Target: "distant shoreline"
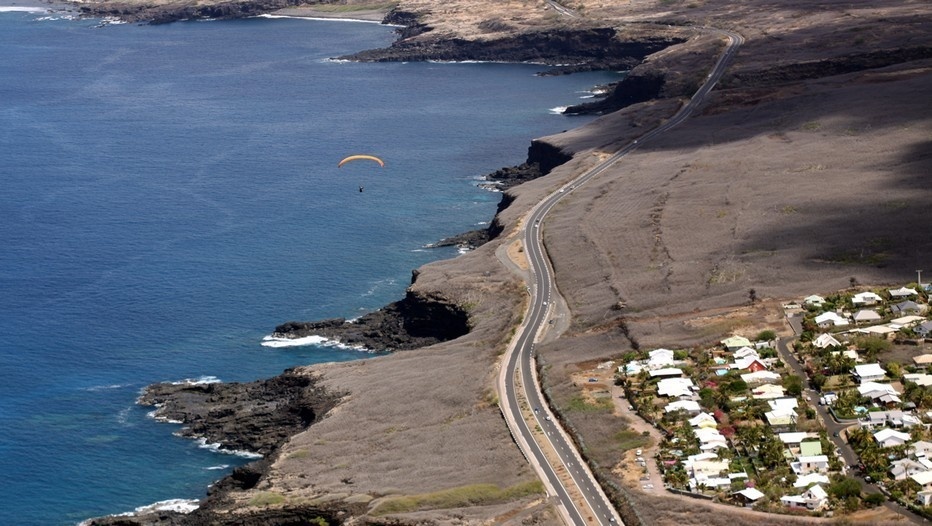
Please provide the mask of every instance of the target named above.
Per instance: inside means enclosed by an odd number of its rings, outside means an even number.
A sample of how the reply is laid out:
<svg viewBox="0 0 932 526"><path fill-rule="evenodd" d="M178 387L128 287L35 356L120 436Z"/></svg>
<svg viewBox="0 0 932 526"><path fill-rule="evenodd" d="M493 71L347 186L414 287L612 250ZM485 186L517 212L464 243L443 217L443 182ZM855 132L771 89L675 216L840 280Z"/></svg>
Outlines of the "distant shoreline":
<svg viewBox="0 0 932 526"><path fill-rule="evenodd" d="M337 11L323 10L313 7L289 7L270 12L269 15L290 17L305 18L335 19L349 21L374 22L381 23L389 12L386 10L380 10L374 9L350 11Z"/></svg>

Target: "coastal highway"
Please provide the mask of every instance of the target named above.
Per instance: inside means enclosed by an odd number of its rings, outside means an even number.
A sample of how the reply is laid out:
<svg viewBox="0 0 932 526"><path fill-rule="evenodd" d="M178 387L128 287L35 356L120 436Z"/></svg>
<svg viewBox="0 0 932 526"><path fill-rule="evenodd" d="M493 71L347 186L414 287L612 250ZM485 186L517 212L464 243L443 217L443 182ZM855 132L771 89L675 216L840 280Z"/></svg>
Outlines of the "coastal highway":
<svg viewBox="0 0 932 526"><path fill-rule="evenodd" d="M556 506L568 525L621 524L621 519L569 438L549 409L540 390L534 367L535 341L549 328L548 317L558 293L554 286L552 268L542 245L541 224L554 206L581 185L602 174L626 155L652 138L673 128L687 119L703 101L719 79L743 42L743 38L736 33L712 28L696 28L700 31L723 36L728 42L724 51L698 91L671 119L625 146L613 155L548 196L528 213L521 233L529 266L529 282L530 306L528 314L509 346L499 378L500 405L513 436L524 454L541 478L549 494L556 499ZM527 411L522 413L522 401Z"/></svg>

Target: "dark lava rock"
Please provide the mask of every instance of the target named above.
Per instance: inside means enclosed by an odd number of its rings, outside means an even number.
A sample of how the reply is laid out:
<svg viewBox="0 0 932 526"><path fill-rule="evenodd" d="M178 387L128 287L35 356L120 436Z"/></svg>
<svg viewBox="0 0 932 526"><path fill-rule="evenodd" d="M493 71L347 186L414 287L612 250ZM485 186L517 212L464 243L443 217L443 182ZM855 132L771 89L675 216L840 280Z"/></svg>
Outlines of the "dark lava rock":
<svg viewBox="0 0 932 526"><path fill-rule="evenodd" d="M218 443L226 449L254 452L266 456L272 453L289 437L303 430L336 405L340 397L316 386L312 377L289 370L278 376L269 379L246 383L181 384L169 383L154 384L147 387L138 402L142 405L157 406L156 416L184 424L180 434L192 438L202 438L211 443Z"/></svg>
<svg viewBox="0 0 932 526"><path fill-rule="evenodd" d="M332 319L315 322L287 322L275 328L273 338L298 338L310 336L322 336L349 346L355 346L376 351L386 351L405 350L423 347L459 337L469 332L468 316L464 310L440 297L420 295L409 291L403 299L352 321L341 319Z"/></svg>

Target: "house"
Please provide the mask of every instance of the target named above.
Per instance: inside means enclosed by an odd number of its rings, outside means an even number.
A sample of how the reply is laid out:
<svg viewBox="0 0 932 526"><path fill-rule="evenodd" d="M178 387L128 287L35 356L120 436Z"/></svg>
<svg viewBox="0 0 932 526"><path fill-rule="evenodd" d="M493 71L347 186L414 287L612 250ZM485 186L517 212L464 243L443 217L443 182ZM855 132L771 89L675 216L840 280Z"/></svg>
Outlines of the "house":
<svg viewBox="0 0 932 526"><path fill-rule="evenodd" d="M932 491L932 471L926 471L924 472L917 473L909 476L909 478L915 482L921 487L921 491Z"/></svg>
<svg viewBox="0 0 932 526"><path fill-rule="evenodd" d="M745 373L741 375L741 379L748 385L754 385L766 383L775 383L779 382L781 378L780 375L772 371L756 371L752 373Z"/></svg>
<svg viewBox="0 0 932 526"><path fill-rule="evenodd" d="M913 358L914 363L918 366L927 366L932 364L932 354L922 354L924 355L917 356ZM932 321L928 322L929 326L929 331L932 332ZM918 334L918 328L926 324L922 324L916 328Z"/></svg>
<svg viewBox="0 0 932 526"><path fill-rule="evenodd" d="M841 354L843 357L851 359L856 362L860 361L860 357L856 350L850 349L846 349L842 351L831 351L830 355L835 356Z"/></svg>
<svg viewBox="0 0 932 526"><path fill-rule="evenodd" d="M883 317L875 311L871 309L863 309L856 312L853 316L853 320L858 323L865 322L871 322L880 321Z"/></svg>
<svg viewBox="0 0 932 526"><path fill-rule="evenodd" d="M731 351L735 351L743 347L749 347L752 345L749 339L739 336L732 336L720 342L727 350Z"/></svg>
<svg viewBox="0 0 932 526"><path fill-rule="evenodd" d="M776 428L789 428L795 425L797 418L795 411L783 409L775 410L765 413L765 418L770 426Z"/></svg>
<svg viewBox="0 0 932 526"><path fill-rule="evenodd" d="M919 491L916 496L916 503L922 506L927 506L932 505L932 491Z"/></svg>
<svg viewBox="0 0 932 526"><path fill-rule="evenodd" d="M896 325L902 327L908 327L919 323L925 321L925 318L921 316L911 315L901 317L890 320L890 325Z"/></svg>
<svg viewBox="0 0 932 526"><path fill-rule="evenodd" d="M800 495L790 495L781 497L781 503L792 509L806 509L812 511L819 511L825 508L828 503L828 494L820 485L816 484Z"/></svg>
<svg viewBox="0 0 932 526"><path fill-rule="evenodd" d="M876 442L883 448L894 447L906 444L911 438L909 434L888 428L885 428L873 434Z"/></svg>
<svg viewBox="0 0 932 526"><path fill-rule="evenodd" d="M875 293L871 292L864 292L853 295L851 302L856 306L865 306L874 305L879 303L883 301L881 297Z"/></svg>
<svg viewBox="0 0 932 526"><path fill-rule="evenodd" d="M762 371L767 369L766 365L761 361L759 357L753 356L749 356L735 361L731 366L732 369L741 370L741 371L746 370L750 372L755 372Z"/></svg>
<svg viewBox="0 0 932 526"><path fill-rule="evenodd" d="M687 396L691 395L693 390L695 389L695 385L690 378L664 378L659 381L657 385L657 395L675 398Z"/></svg>
<svg viewBox="0 0 932 526"><path fill-rule="evenodd" d="M814 440L805 440L799 443L799 457L815 457L823 454L821 440L816 439Z"/></svg>
<svg viewBox="0 0 932 526"><path fill-rule="evenodd" d="M828 347L840 347L842 344L835 338L831 334L825 333L821 333L813 342L814 346L820 349L824 349Z"/></svg>
<svg viewBox="0 0 932 526"><path fill-rule="evenodd" d="M818 295L810 295L803 299L803 304L808 306L821 307L824 302L825 302L825 298Z"/></svg>
<svg viewBox="0 0 932 526"><path fill-rule="evenodd" d="M661 369L675 365L674 351L667 349L660 348L660 349L653 350L648 353L649 359L648 357L647 365L649 369Z"/></svg>
<svg viewBox="0 0 932 526"><path fill-rule="evenodd" d="M886 371L877 363L873 363L869 364L864 364L855 366L853 374L858 383L873 382L884 379L886 376Z"/></svg>
<svg viewBox="0 0 932 526"><path fill-rule="evenodd" d="M772 410L786 410L795 411L798 407L798 402L797 398L793 397L788 397L786 398L781 398L768 400L768 404Z"/></svg>
<svg viewBox="0 0 932 526"><path fill-rule="evenodd" d="M924 465L916 461L909 459L898 459L900 460L893 461L889 470L894 480L905 480L911 475L923 472L928 471Z"/></svg>
<svg viewBox="0 0 932 526"><path fill-rule="evenodd" d="M932 333L932 321L926 321L914 327L913 330L917 335L924 337L929 337L930 333ZM932 355L922 355L925 356L929 356L928 361L922 365L927 365L932 362Z"/></svg>
<svg viewBox="0 0 932 526"><path fill-rule="evenodd" d="M932 375L924 373L908 373L904 375L904 380L907 382L912 382L918 385L923 386L932 386Z"/></svg>
<svg viewBox="0 0 932 526"><path fill-rule="evenodd" d="M861 384L857 387L860 396L872 398L884 394L898 395L899 393L892 384L880 383L872 381L868 381Z"/></svg>
<svg viewBox="0 0 932 526"><path fill-rule="evenodd" d="M906 300L891 306L891 312L895 315L919 314L924 312L923 306L920 305L914 301L910 300Z"/></svg>
<svg viewBox="0 0 932 526"><path fill-rule="evenodd" d="M796 474L801 475L805 475L811 473L826 473L829 468L829 461L827 455L816 455L814 456L799 456L796 462L791 463L791 467Z"/></svg>
<svg viewBox="0 0 932 526"><path fill-rule="evenodd" d="M679 400L670 403L665 406L664 411L666 413L671 413L675 411L682 410L692 414L697 414L702 411L698 402L691 400Z"/></svg>
<svg viewBox="0 0 932 526"><path fill-rule="evenodd" d="M746 488L746 489L735 492L736 499L747 504L752 504L756 501L764 497L766 495L759 490L755 488Z"/></svg>
<svg viewBox="0 0 932 526"><path fill-rule="evenodd" d="M692 418L688 422L692 427L705 428L713 428L717 427L717 423L712 415L706 412L702 412Z"/></svg>
<svg viewBox="0 0 932 526"><path fill-rule="evenodd" d="M760 357L756 349L749 347L742 347L734 352L733 356L736 361L748 357L753 357L759 359Z"/></svg>
<svg viewBox="0 0 932 526"><path fill-rule="evenodd" d="M649 370L649 376L652 378L663 378L665 377L670 378L681 377L684 373L678 368L667 367L669 368L655 369Z"/></svg>
<svg viewBox="0 0 932 526"><path fill-rule="evenodd" d="M912 444L909 453L916 457L925 457L932 456L932 442L921 440Z"/></svg>
<svg viewBox="0 0 932 526"><path fill-rule="evenodd" d="M785 444L790 447L796 446L797 447L804 439L813 437L810 433L804 432L786 432L784 433L779 433L778 438Z"/></svg>
<svg viewBox="0 0 932 526"><path fill-rule="evenodd" d="M794 488L807 488L813 484L829 484L829 479L827 475L819 473L810 473L808 474L798 476L796 480L793 484Z"/></svg>
<svg viewBox="0 0 932 526"><path fill-rule="evenodd" d="M781 398L785 396L785 390L781 385L765 384L752 389L752 398L757 399L766 399ZM768 380L771 375L777 377L772 381L779 381L780 377L778 374L767 371L763 371L756 373L749 373L741 376L742 380L749 384L755 383L759 383L758 377L761 375L768 375Z"/></svg>
<svg viewBox="0 0 932 526"><path fill-rule="evenodd" d="M849 325L848 320L837 313L833 312L825 312L815 317L814 320L815 324L821 328L825 329L827 328L845 326Z"/></svg>
<svg viewBox="0 0 932 526"><path fill-rule="evenodd" d="M893 299L910 297L918 295L918 291L912 288L902 287L898 289L891 289L887 291Z"/></svg>

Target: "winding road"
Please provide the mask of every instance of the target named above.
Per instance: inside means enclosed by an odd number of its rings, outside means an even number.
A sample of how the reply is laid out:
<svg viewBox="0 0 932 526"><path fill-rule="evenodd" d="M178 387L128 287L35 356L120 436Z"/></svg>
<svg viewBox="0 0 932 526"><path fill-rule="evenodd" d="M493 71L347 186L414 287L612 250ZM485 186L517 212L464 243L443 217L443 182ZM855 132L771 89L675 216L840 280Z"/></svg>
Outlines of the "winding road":
<svg viewBox="0 0 932 526"><path fill-rule="evenodd" d="M535 343L548 328L548 316L558 294L553 282L553 273L542 243L541 224L553 207L578 187L603 173L640 145L680 124L700 106L721 76L743 42L743 38L734 32L710 28L696 28L702 32L719 35L727 39L727 46L701 87L671 119L625 146L613 155L548 196L529 212L521 233L530 270L528 289L530 296L530 310L508 349L499 379L500 405L513 436L524 454L539 475L566 523L574 525L621 524L621 519L570 439L549 410L540 389L534 365Z"/></svg>

